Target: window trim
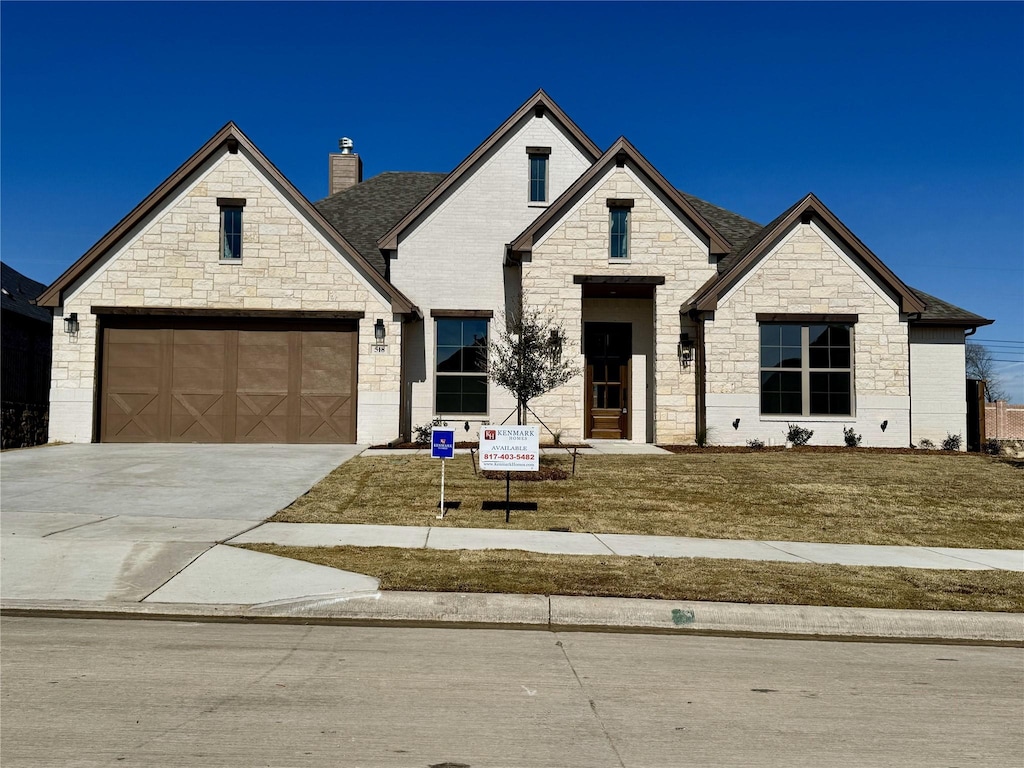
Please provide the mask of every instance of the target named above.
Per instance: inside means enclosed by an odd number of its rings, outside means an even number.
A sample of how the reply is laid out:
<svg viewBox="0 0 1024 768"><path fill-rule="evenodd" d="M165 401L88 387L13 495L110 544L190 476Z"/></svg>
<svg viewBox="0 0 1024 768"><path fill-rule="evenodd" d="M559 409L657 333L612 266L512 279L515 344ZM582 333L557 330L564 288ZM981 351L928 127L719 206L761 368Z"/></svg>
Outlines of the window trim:
<svg viewBox="0 0 1024 768"><path fill-rule="evenodd" d="M243 219L242 215L246 204L246 199L238 198L216 198L219 211L218 259L220 263L233 264L241 262L243 257ZM225 230L227 213L237 211L238 215L238 256L225 256L225 241L226 235Z"/></svg>
<svg viewBox="0 0 1024 768"><path fill-rule="evenodd" d="M437 406L438 392L437 382L439 378L447 378L479 376L479 373L455 372L438 372L438 342L439 338L438 327L439 322L448 321L483 320L485 327L485 343L489 346L490 334L490 327L493 314L493 310L450 310L436 309L431 311L431 316L434 320L433 359L433 382L432 405L434 416L483 417L489 416L490 398L490 386L489 373L485 370L484 374L485 382L485 409L481 411L440 411ZM485 357L485 367L487 362Z"/></svg>
<svg viewBox="0 0 1024 768"><path fill-rule="evenodd" d="M856 417L855 334L857 315L849 315L757 313L758 323L758 407L760 419L766 421L788 421L796 418L826 421L847 421ZM811 368L810 363L810 329L811 325L842 326L848 329L849 337L849 367ZM784 326L799 327L801 334L800 368L767 367L763 365L761 333L764 326ZM810 402L811 398L810 379L812 373L843 373L849 375L849 412L844 414L812 413ZM801 413L767 413L763 411L763 375L765 373L779 372L800 373ZM775 320L784 316L785 320Z"/></svg>
<svg viewBox="0 0 1024 768"><path fill-rule="evenodd" d="M609 241L608 258L610 263L627 263L631 261L630 241L631 227L631 211L634 201L622 199L609 199L607 203L609 210ZM624 229L622 236L623 243L622 250L625 255L615 255L615 220L617 215L622 216Z"/></svg>
<svg viewBox="0 0 1024 768"><path fill-rule="evenodd" d="M550 200L550 166L549 159L551 152L551 147L527 146L526 151L528 158L528 204L533 205L546 205ZM534 160L543 160L543 196L539 199L534 199Z"/></svg>

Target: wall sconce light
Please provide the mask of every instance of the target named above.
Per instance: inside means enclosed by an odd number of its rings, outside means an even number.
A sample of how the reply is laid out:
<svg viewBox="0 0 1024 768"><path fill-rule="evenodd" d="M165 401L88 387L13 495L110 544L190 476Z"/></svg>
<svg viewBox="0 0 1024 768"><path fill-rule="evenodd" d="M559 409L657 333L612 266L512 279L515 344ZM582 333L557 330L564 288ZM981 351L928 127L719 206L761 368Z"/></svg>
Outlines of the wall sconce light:
<svg viewBox="0 0 1024 768"><path fill-rule="evenodd" d="M75 311L67 315L64 319L65 331L68 335L77 335L79 331L80 327L77 314Z"/></svg>
<svg viewBox="0 0 1024 768"><path fill-rule="evenodd" d="M880 427L883 432L885 431L888 425L888 422L889 421L885 420L881 423Z"/></svg>
<svg viewBox="0 0 1024 768"><path fill-rule="evenodd" d="M376 344L380 345L384 343L386 336L386 332L383 319L378 318L375 323L374 328L374 336Z"/></svg>
<svg viewBox="0 0 1024 768"><path fill-rule="evenodd" d="M470 424L468 420L464 422L464 429L467 433L470 429Z"/></svg>
<svg viewBox="0 0 1024 768"><path fill-rule="evenodd" d="M551 329L548 341L548 350L552 362L556 363L561 359L563 342L561 333L557 328Z"/></svg>
<svg viewBox="0 0 1024 768"><path fill-rule="evenodd" d="M738 430L739 425L741 420L739 419L741 418L736 418L732 423L734 430Z"/></svg>
<svg viewBox="0 0 1024 768"><path fill-rule="evenodd" d="M683 367L687 367L693 358L694 342L686 332L680 334L678 346L678 353L679 359Z"/></svg>

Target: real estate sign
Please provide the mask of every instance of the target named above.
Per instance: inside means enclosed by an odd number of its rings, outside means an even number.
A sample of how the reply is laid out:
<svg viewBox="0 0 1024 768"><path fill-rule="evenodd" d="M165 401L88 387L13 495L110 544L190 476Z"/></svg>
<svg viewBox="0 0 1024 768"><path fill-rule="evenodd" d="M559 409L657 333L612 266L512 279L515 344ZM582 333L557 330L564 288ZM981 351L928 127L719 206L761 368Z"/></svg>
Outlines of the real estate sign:
<svg viewBox="0 0 1024 768"><path fill-rule="evenodd" d="M483 425L480 429L480 469L485 470L508 471L539 471L539 426L509 426Z"/></svg>
<svg viewBox="0 0 1024 768"><path fill-rule="evenodd" d="M433 428L432 433L432 447L431 456L435 458L448 459L453 458L454 452L454 430Z"/></svg>

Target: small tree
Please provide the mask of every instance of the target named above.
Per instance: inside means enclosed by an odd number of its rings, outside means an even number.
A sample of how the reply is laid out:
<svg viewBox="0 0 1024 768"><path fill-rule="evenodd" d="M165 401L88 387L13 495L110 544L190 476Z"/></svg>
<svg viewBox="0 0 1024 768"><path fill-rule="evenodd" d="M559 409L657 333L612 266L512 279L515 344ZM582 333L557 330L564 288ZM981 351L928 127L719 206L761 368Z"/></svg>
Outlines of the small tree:
<svg viewBox="0 0 1024 768"><path fill-rule="evenodd" d="M561 325L545 315L538 309L524 306L522 302L508 317L489 345L489 374L493 381L514 395L517 402L517 425L525 424L528 402L564 384L580 373L579 367L562 356L562 345L564 337Z"/></svg>
<svg viewBox="0 0 1024 768"><path fill-rule="evenodd" d="M981 344L969 342L965 344L966 373L969 378L985 380L985 395L988 402L1006 399L1000 378L996 371L996 367L990 351Z"/></svg>

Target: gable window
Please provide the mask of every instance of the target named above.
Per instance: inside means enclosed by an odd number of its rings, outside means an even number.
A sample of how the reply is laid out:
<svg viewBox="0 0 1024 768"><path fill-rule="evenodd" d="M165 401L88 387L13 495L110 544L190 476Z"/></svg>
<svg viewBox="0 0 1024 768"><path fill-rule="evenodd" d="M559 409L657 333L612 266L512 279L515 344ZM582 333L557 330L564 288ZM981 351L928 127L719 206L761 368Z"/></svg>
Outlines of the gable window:
<svg viewBox="0 0 1024 768"><path fill-rule="evenodd" d="M551 151L549 147L526 147L529 161L529 202L546 202L548 198L548 160Z"/></svg>
<svg viewBox="0 0 1024 768"><path fill-rule="evenodd" d="M784 323L762 322L760 326L760 387L761 411L762 415L823 416L848 416L853 414L852 358L852 325L848 323Z"/></svg>
<svg viewBox="0 0 1024 768"><path fill-rule="evenodd" d="M488 319L472 315L472 317L438 317L435 321L435 334L436 344L435 409L437 414L487 414L487 357Z"/></svg>
<svg viewBox="0 0 1024 768"><path fill-rule="evenodd" d="M633 206L633 200L615 199L609 199L607 203L610 210L610 242L609 259L614 260L626 260L630 258L629 247L630 210Z"/></svg>
<svg viewBox="0 0 1024 768"><path fill-rule="evenodd" d="M227 198L218 198L217 202L220 210L220 260L225 261L231 261L240 260L242 255L242 214L245 203L245 199Z"/></svg>

